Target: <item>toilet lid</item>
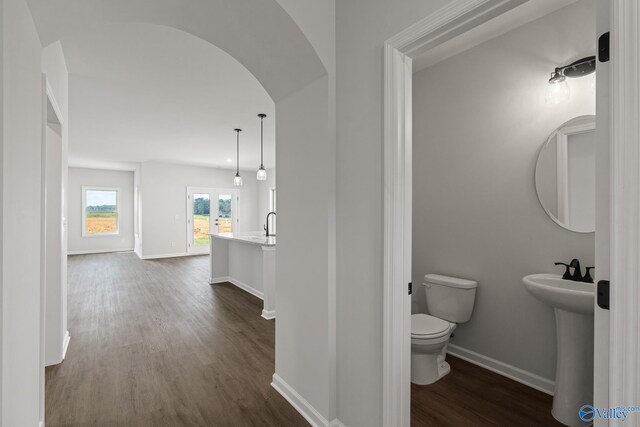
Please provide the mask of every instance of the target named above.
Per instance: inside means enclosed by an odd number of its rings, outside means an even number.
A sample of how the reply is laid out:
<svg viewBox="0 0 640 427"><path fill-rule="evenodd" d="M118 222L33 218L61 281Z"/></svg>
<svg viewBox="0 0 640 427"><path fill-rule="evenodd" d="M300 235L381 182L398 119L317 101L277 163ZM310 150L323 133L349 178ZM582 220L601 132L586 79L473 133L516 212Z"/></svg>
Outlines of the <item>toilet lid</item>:
<svg viewBox="0 0 640 427"><path fill-rule="evenodd" d="M451 324L444 320L425 314L413 314L411 317L411 334L416 335L434 337L438 337L446 334L450 329Z"/></svg>

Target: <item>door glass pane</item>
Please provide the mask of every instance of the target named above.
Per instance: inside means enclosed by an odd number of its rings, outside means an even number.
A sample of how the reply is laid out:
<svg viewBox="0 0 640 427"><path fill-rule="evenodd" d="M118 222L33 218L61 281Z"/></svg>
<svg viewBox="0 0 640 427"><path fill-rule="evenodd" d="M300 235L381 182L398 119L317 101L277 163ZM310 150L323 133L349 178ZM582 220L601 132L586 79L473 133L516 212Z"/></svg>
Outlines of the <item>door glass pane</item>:
<svg viewBox="0 0 640 427"><path fill-rule="evenodd" d="M228 194L220 194L219 197L218 227L218 232L233 232L232 219L232 196Z"/></svg>
<svg viewBox="0 0 640 427"><path fill-rule="evenodd" d="M194 245L209 245L210 221L210 194L197 194L193 194L193 239Z"/></svg>

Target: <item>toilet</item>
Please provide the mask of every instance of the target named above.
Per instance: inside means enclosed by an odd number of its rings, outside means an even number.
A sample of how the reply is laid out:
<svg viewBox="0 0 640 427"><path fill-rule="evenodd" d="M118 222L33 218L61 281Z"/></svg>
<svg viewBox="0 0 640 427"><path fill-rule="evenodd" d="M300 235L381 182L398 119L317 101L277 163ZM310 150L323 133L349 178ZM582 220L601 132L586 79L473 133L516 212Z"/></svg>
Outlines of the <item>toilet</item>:
<svg viewBox="0 0 640 427"><path fill-rule="evenodd" d="M424 282L428 314L412 314L411 319L411 382L418 385L427 385L435 382L450 372L450 365L445 361L447 347L451 335L458 323L463 323L469 320L473 310L477 282L468 280L434 274L426 274L424 278Z"/></svg>

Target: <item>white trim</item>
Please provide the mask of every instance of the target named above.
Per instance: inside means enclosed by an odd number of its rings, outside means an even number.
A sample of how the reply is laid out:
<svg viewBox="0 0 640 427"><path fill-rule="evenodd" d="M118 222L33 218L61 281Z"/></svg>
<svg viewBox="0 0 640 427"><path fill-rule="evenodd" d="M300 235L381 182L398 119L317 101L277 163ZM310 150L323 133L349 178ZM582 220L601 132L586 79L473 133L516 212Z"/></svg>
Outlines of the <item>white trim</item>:
<svg viewBox="0 0 640 427"><path fill-rule="evenodd" d="M329 427L346 427L340 420L336 419L335 419L329 423Z"/></svg>
<svg viewBox="0 0 640 427"><path fill-rule="evenodd" d="M154 255L143 255L140 259L147 260L162 259L167 258L171 258L184 257L191 256L204 255L202 254L189 254L185 252L184 252L179 253L158 254Z"/></svg>
<svg viewBox="0 0 640 427"><path fill-rule="evenodd" d="M134 248L124 248L120 249L111 249L89 250L83 250L67 251L67 255L84 255L91 254L114 253L119 253L134 252Z"/></svg>
<svg viewBox="0 0 640 427"><path fill-rule="evenodd" d="M528 1L529 0L454 0L423 19L388 40L387 43L403 53L413 57L449 40L458 35L462 34L479 25Z"/></svg>
<svg viewBox="0 0 640 427"><path fill-rule="evenodd" d="M108 237L120 236L120 188L103 187L93 186L81 186L82 196L82 238ZM87 233L86 228L86 191L107 191L116 193L116 231L109 233Z"/></svg>
<svg viewBox="0 0 640 427"><path fill-rule="evenodd" d="M639 40L640 8L636 0L611 0L611 54L610 107L611 155L611 294L609 368L609 405L639 405L640 399L640 318L638 311L640 304L640 216L640 128L637 121L640 111L640 44ZM636 417L631 423L637 426L640 422Z"/></svg>
<svg viewBox="0 0 640 427"><path fill-rule="evenodd" d="M262 312L261 317L262 317L267 320L271 320L276 318L276 311L274 310L269 310L263 309Z"/></svg>
<svg viewBox="0 0 640 427"><path fill-rule="evenodd" d="M271 386L291 404L312 426L321 426L328 427L329 423L315 408L282 379L281 377L274 373ZM332 425L341 425L335 423L337 420L332 421Z"/></svg>
<svg viewBox="0 0 640 427"><path fill-rule="evenodd" d="M528 386L549 395L554 395L555 382L527 371L475 352L449 343L447 353L466 361L503 376Z"/></svg>
<svg viewBox="0 0 640 427"><path fill-rule="evenodd" d="M46 96L54 111L60 124L63 125L65 121L65 117L64 117L57 101L55 98L54 91L47 77L45 77L46 83L45 82L46 88ZM46 118L45 121L46 124Z"/></svg>
<svg viewBox="0 0 640 427"><path fill-rule="evenodd" d="M420 21L385 42L384 49L384 211L383 238L384 242L383 271L383 347L382 426L387 427L408 427L410 423L410 329L411 299L407 292L407 283L411 281L411 204L412 92L412 56L424 52L497 16L514 8L528 0L454 0Z"/></svg>
<svg viewBox="0 0 640 427"><path fill-rule="evenodd" d="M68 330L67 330L64 337L63 344L62 361L63 359L63 362L66 357L67 352L70 341L70 334Z"/></svg>
<svg viewBox="0 0 640 427"><path fill-rule="evenodd" d="M210 285L228 282L241 289L257 297L262 300L264 300L264 296L263 292L259 291L247 284L231 277L227 276L223 277L210 278L209 283Z"/></svg>
<svg viewBox="0 0 640 427"><path fill-rule="evenodd" d="M412 99L411 92L411 59L387 43L385 47L385 99L384 118L385 136L384 159L384 233L383 310L383 426L408 426L410 422L410 332L411 297L408 293L407 285L411 280L411 218L411 125L412 121L411 106Z"/></svg>
<svg viewBox="0 0 640 427"><path fill-rule="evenodd" d="M44 421L41 420L39 423L39 427L44 427Z"/></svg>

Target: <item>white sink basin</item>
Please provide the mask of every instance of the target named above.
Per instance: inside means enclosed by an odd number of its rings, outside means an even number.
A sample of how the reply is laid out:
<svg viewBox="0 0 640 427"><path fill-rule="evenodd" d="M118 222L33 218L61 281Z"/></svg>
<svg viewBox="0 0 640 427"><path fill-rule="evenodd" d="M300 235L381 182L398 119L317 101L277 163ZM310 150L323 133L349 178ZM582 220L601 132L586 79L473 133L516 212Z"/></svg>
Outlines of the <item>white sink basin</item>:
<svg viewBox="0 0 640 427"><path fill-rule="evenodd" d="M591 283L579 282L567 280L563 280L560 275L548 274L533 274L523 278L524 285L530 293L539 300L554 308L565 310L571 312L585 314L594 314L594 309L595 284Z"/></svg>
<svg viewBox="0 0 640 427"><path fill-rule="evenodd" d="M593 404L593 374L594 312L595 284L563 280L560 275L546 274L533 274L523 278L523 283L530 294L542 302L554 308L556 323L557 351L555 387L552 414L560 422L569 426L584 426L588 424L579 419L578 413L580 406Z"/></svg>

